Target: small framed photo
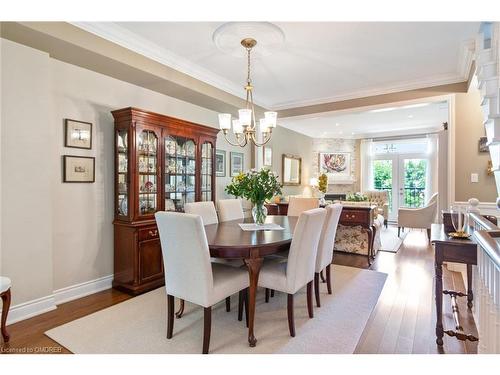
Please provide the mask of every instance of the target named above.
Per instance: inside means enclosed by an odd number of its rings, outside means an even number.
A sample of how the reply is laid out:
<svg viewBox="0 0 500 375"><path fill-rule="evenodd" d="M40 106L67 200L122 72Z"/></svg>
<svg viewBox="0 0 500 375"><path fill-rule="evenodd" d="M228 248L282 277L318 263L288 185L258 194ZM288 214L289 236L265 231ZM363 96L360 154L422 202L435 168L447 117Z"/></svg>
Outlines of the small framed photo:
<svg viewBox="0 0 500 375"><path fill-rule="evenodd" d="M65 119L65 147L77 148L84 149L92 149L92 123L85 122L69 119Z"/></svg>
<svg viewBox="0 0 500 375"><path fill-rule="evenodd" d="M230 152L230 176L232 177L237 175L242 172L243 172L244 162L244 155L243 153L235 152Z"/></svg>
<svg viewBox="0 0 500 375"><path fill-rule="evenodd" d="M263 146L263 165L271 167L272 165L272 148L268 146Z"/></svg>
<svg viewBox="0 0 500 375"><path fill-rule="evenodd" d="M478 151L481 153L485 153L489 152L489 148L487 145L487 137L480 137L478 143Z"/></svg>
<svg viewBox="0 0 500 375"><path fill-rule="evenodd" d="M63 182L69 182L74 183L78 182L87 183L91 183L95 182L95 157L89 157L77 156L63 155Z"/></svg>
<svg viewBox="0 0 500 375"><path fill-rule="evenodd" d="M226 151L222 150L216 150L215 162L216 176L219 177L225 177L226 175Z"/></svg>

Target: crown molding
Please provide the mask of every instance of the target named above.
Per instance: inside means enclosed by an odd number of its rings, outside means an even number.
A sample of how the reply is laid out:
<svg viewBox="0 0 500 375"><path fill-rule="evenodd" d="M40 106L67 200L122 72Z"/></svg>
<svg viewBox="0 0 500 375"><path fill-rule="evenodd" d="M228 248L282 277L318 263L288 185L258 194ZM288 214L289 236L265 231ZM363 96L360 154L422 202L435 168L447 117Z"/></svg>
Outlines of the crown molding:
<svg viewBox="0 0 500 375"><path fill-rule="evenodd" d="M475 39L472 39L462 42L460 49L457 70L459 74L464 80L468 80L474 59L475 43Z"/></svg>

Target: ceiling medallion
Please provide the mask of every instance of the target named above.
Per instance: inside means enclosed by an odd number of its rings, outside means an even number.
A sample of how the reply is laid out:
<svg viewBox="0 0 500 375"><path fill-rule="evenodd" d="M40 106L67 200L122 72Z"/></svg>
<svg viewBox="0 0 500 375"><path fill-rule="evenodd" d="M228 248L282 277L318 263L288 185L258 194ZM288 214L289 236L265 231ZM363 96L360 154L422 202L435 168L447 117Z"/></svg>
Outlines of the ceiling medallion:
<svg viewBox="0 0 500 375"><path fill-rule="evenodd" d="M251 61L250 57L252 49L257 45L257 41L253 38L245 37L240 42L247 52L247 75L246 84L244 88L246 92L246 107L238 110L239 118L232 121L231 114L227 113L219 114L219 122L220 128L223 132L226 141L232 145L236 146L245 147L250 141L259 147L267 143L271 139L272 129L276 127L277 117L277 112L270 111L264 112L264 118L259 120L259 129L262 134L262 142L259 143L257 139L257 123L255 118L255 114L253 96L253 88L251 78ZM228 137L228 133L231 128L231 124L236 140L235 142L230 141Z"/></svg>

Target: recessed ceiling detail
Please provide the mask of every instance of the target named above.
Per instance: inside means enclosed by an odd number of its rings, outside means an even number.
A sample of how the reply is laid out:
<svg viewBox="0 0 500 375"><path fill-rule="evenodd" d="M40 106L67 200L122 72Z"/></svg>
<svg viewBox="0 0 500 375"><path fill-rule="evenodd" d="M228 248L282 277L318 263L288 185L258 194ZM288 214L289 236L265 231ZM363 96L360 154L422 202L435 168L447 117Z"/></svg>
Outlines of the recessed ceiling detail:
<svg viewBox="0 0 500 375"><path fill-rule="evenodd" d="M253 54L256 55L268 56L282 47L285 41L285 36L282 30L277 26L268 22L229 22L218 27L213 34L213 41L219 50L236 57L241 57L241 40L248 38L252 38L258 41L257 45L253 48Z"/></svg>

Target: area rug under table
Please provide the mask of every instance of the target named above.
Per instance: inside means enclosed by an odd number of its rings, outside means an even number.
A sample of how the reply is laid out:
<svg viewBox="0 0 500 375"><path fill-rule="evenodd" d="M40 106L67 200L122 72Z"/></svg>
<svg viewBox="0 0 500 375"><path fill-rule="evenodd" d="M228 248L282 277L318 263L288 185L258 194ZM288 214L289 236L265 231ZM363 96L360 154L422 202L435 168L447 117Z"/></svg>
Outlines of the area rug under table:
<svg viewBox="0 0 500 375"><path fill-rule="evenodd" d="M332 266L333 295L326 294L326 284L321 284L321 308L314 308L314 318L308 319L305 289L298 292L295 298L295 312L296 338L289 337L286 307L286 294L276 293L269 303L264 303L263 290L259 289L256 307L255 334L258 340L256 347L250 348L247 343L247 330L244 323L237 320L237 295L232 297L232 309L227 313L223 302L213 308L210 353L353 353L371 313L377 302L387 276L383 273L342 266ZM166 299L164 287L150 292L50 330L45 334L74 353L161 353L168 354L201 353L203 328L203 309L187 302L184 317L174 320L174 333L172 339L166 340Z"/></svg>

